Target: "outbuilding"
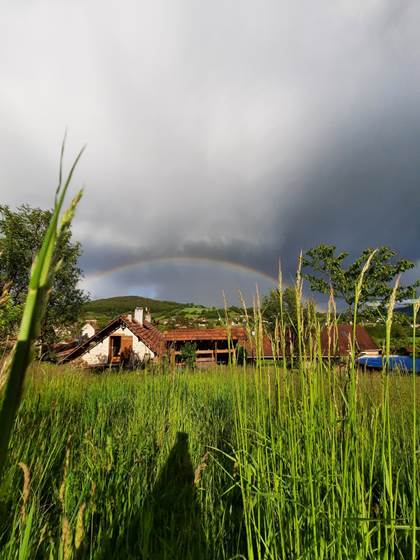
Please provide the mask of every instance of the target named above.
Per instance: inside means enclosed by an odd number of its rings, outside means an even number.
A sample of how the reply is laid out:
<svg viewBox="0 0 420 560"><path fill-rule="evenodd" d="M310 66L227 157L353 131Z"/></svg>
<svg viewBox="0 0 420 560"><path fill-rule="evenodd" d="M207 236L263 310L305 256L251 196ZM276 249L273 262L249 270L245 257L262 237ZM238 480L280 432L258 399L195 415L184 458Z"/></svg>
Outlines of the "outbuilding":
<svg viewBox="0 0 420 560"><path fill-rule="evenodd" d="M177 364L182 363L183 346L189 342L195 345L196 364L199 368L219 364L226 364L235 353L236 349L240 343L244 341L246 336L246 330L242 327L232 327L230 328L220 327L214 328L181 328L164 332L164 336L170 358L172 363Z"/></svg>

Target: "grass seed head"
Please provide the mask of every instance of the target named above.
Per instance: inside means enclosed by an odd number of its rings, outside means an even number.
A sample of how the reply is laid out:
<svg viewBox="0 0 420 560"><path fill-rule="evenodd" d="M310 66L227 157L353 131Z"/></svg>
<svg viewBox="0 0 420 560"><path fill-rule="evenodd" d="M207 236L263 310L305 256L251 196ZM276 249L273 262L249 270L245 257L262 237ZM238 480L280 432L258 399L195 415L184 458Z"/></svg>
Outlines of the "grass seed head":
<svg viewBox="0 0 420 560"><path fill-rule="evenodd" d="M194 477L194 485L198 486L201 480L202 476L203 473L207 466L209 457L209 453L207 451L202 458L200 463L195 470Z"/></svg>
<svg viewBox="0 0 420 560"><path fill-rule="evenodd" d="M86 504L84 502L80 507L78 511L76 524L75 539L75 547L77 551L80 547L83 541L84 535L84 513L86 508Z"/></svg>
<svg viewBox="0 0 420 560"><path fill-rule="evenodd" d="M23 501L22 505L21 510L22 517L26 518L26 507L29 499L30 489L30 472L28 467L24 462L19 462L18 465L23 472Z"/></svg>
<svg viewBox="0 0 420 560"><path fill-rule="evenodd" d="M72 533L71 529L70 524L66 516L64 516L62 524L62 530L61 541L63 553L63 560L68 560L72 557L73 553L72 540Z"/></svg>

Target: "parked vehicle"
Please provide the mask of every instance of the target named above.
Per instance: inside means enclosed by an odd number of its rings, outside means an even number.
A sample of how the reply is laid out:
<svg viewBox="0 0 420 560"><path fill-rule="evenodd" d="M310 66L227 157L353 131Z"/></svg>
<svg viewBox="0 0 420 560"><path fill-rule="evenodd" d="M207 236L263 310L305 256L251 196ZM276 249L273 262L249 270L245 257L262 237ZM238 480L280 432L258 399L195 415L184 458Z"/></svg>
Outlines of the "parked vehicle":
<svg viewBox="0 0 420 560"><path fill-rule="evenodd" d="M386 356L380 354L374 355L361 355L355 360L358 365L367 369L373 369L380 370L387 366L388 370L392 371L413 372L420 373L420 357L416 357L414 364L413 354L409 352L405 354L400 354L390 355L388 363L387 362Z"/></svg>

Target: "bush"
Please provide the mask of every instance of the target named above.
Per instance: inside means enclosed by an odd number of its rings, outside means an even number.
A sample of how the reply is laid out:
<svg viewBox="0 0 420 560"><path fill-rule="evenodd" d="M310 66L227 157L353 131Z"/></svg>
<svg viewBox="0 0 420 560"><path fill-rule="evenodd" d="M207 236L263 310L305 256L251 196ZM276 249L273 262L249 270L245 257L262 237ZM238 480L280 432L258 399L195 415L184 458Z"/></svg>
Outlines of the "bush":
<svg viewBox="0 0 420 560"><path fill-rule="evenodd" d="M186 342L183 346L181 350L181 359L184 364L191 369L195 368L196 362L196 350L197 348L195 343L190 342Z"/></svg>

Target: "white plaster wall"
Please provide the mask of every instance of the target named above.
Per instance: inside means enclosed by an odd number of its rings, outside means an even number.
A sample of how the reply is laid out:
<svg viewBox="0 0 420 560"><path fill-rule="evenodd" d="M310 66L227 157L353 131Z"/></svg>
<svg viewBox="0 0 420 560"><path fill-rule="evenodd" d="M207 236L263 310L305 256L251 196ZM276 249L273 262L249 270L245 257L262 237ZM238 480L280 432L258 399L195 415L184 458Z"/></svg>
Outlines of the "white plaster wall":
<svg viewBox="0 0 420 560"><path fill-rule="evenodd" d="M107 337L101 342L95 346L88 352L87 352L80 357L88 365L99 365L108 363L109 347L109 337L115 335L133 336L133 352L137 355L139 359L143 360L146 354L149 354L151 359L155 357L154 353L127 328L125 327L121 327L116 329Z"/></svg>

